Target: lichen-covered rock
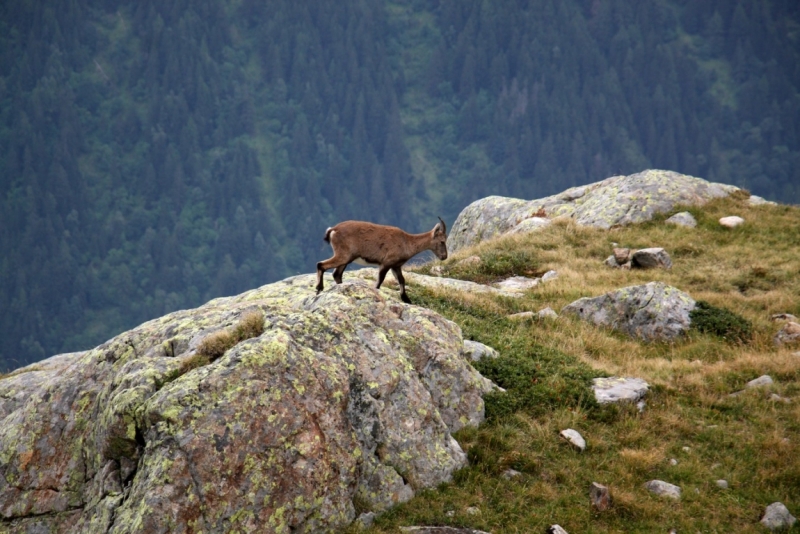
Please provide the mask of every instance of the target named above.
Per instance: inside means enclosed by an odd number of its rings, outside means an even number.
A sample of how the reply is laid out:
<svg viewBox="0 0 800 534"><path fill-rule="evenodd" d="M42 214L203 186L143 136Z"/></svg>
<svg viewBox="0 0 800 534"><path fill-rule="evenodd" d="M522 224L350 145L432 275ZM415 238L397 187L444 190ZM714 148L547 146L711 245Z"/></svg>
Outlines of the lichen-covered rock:
<svg viewBox="0 0 800 534"><path fill-rule="evenodd" d="M610 327L645 341L668 341L673 340L687 331L690 325L690 312L695 308L695 301L686 293L660 282L651 282L644 285L627 287L593 298L582 298L564 307L561 314L572 314L597 325Z"/></svg>
<svg viewBox="0 0 800 534"><path fill-rule="evenodd" d="M300 276L150 321L89 351L58 356L13 373L0 381L0 529L4 532L226 532L230 531L327 532L350 523L357 516L354 504L377 511L412 497L417 490L444 482L467 458L450 433L483 420L482 394L494 387L465 361L460 327L429 310L400 303L355 278L315 296L313 276ZM207 336L237 323L240 316L256 310L263 314L265 327L262 335L241 342L210 363L197 355L197 348Z"/></svg>
<svg viewBox="0 0 800 534"><path fill-rule="evenodd" d="M777 345L788 345L800 343L800 323L790 321L785 324L776 334L774 337L774 343Z"/></svg>
<svg viewBox="0 0 800 534"><path fill-rule="evenodd" d="M596 400L599 404L606 404L626 401L633 402L639 402L646 394L649 388L649 384L644 380L640 378L626 377L599 377L592 380L592 388L594 392Z"/></svg>
<svg viewBox="0 0 800 534"><path fill-rule="evenodd" d="M789 529L795 524L796 518L792 515L784 504L780 502L776 502L768 505L760 522L766 527L772 530Z"/></svg>
<svg viewBox="0 0 800 534"><path fill-rule="evenodd" d="M652 480L645 483L645 488L649 491L659 496L667 497L678 500L681 496L681 489L679 486L660 480Z"/></svg>
<svg viewBox="0 0 800 534"><path fill-rule="evenodd" d="M678 205L701 205L712 199L726 196L739 189L734 186L709 182L699 178L663 170L647 170L630 176L616 176L588 185L569 189L557 195L530 201L494 196L481 199L467 206L458 216L448 238L448 249L452 252L513 230L521 225L522 231L527 230L526 220L537 217L544 211L549 218L566 216L574 219L577 223L606 229L618 225L624 225L650 220L654 214L668 212Z"/></svg>

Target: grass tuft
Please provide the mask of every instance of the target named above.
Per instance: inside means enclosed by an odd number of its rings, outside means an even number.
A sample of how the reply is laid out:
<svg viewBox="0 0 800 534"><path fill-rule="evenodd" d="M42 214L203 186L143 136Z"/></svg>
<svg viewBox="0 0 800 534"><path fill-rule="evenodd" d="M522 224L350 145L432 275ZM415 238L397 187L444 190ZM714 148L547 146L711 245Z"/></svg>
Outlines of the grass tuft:
<svg viewBox="0 0 800 534"><path fill-rule="evenodd" d="M252 311L242 316L239 321L232 330L221 330L208 335L200 344L197 350L197 357L204 359L209 363L214 361L220 357L228 350L237 344L244 340L260 336L264 330L264 319L263 314L259 311Z"/></svg>

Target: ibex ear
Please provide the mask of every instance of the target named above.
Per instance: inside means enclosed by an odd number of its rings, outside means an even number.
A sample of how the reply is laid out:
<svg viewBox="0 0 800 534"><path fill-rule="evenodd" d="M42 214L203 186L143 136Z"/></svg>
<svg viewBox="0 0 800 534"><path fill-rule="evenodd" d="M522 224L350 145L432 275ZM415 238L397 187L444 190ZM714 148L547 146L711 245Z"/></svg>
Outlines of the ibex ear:
<svg viewBox="0 0 800 534"><path fill-rule="evenodd" d="M439 233L446 234L446 226L444 222L441 218L442 217L438 217L440 222L435 226L434 230L434 234L438 236Z"/></svg>

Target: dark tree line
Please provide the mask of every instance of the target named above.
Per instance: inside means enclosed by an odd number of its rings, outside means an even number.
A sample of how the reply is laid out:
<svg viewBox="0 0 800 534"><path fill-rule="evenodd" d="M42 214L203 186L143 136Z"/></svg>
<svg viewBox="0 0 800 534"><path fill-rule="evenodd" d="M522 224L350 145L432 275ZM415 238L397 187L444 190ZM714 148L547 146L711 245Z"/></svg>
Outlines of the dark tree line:
<svg viewBox="0 0 800 534"><path fill-rule="evenodd" d="M440 214L450 223L466 204L489 193L534 198L610 176L658 166L740 186L782 202L800 203L800 32L800 5L787 1L662 0L634 3L619 0L521 1L435 0L332 2L178 0L174 2L71 0L55 3L41 0L0 4L0 370L65 351L85 349L143 320L305 271L329 252L320 238L327 226L347 218L367 219L420 231L429 229Z"/></svg>

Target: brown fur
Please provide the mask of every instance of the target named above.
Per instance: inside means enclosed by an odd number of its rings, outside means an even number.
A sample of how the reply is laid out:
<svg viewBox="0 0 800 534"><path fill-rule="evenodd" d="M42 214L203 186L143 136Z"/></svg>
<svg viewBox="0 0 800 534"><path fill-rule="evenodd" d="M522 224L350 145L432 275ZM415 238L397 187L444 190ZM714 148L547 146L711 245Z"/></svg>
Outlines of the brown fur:
<svg viewBox="0 0 800 534"><path fill-rule="evenodd" d="M446 225L441 220L431 231L419 234L409 234L399 228L360 221L345 221L327 230L324 239L331 243L335 256L317 264L317 293L323 290L323 274L327 269L334 268L334 279L337 284L342 283L342 273L351 262L361 259L368 263L378 265L379 271L376 288L380 288L387 273L391 269L401 288L401 299L405 302L410 302L405 291L405 281L401 271L402 265L415 255L426 250L432 250L441 261L447 258L446 239Z"/></svg>

